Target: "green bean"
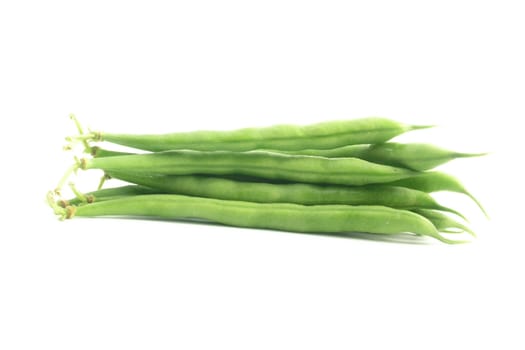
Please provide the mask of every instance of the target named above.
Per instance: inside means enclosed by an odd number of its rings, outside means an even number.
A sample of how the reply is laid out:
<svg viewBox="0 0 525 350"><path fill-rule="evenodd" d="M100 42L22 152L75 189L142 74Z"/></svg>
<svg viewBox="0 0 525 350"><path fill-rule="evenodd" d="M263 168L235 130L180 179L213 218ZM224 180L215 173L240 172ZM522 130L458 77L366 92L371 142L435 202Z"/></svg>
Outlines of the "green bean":
<svg viewBox="0 0 525 350"><path fill-rule="evenodd" d="M482 153L464 153L447 150L430 144L420 143L409 143L405 144L389 142L380 144L366 145L353 145L341 147L333 149L320 150L316 149L308 149L296 151L282 151L283 153L292 154L302 154L334 158L341 157L354 157L380 164L402 167L417 171L422 171L431 169L457 158L475 157L485 155Z"/></svg>
<svg viewBox="0 0 525 350"><path fill-rule="evenodd" d="M293 203L307 205L336 204L357 205L378 205L401 209L423 208L447 211L463 217L460 213L452 209L440 205L427 193L407 188L381 185L372 185L355 187L328 185L324 186L308 184L300 184L296 183L280 184L246 181L240 181L223 178L198 175L186 176L148 176L131 173L110 173L111 177L157 190L162 193L186 195L227 200L245 201L265 203Z"/></svg>
<svg viewBox="0 0 525 350"><path fill-rule="evenodd" d="M82 169L101 169L109 173L114 172L133 172L141 174L176 175L190 175L194 174L213 175L244 175L272 179L311 183L322 183L346 185L360 185L389 182L413 176L414 172L404 169L375 164L354 158L342 158L336 159L308 156L296 156L274 153L257 151L247 152L233 152L223 151L207 152L182 150L136 155L129 155L88 159L84 159L80 165Z"/></svg>
<svg viewBox="0 0 525 350"><path fill-rule="evenodd" d="M156 135L150 134L136 135L99 132L75 137L69 139L101 141L106 141L126 146L155 152L182 149L189 149L205 151L223 150L228 151L245 151L257 149L298 150L306 148L327 149L353 144L379 143L384 142L407 131L430 127L409 125L383 118L372 117L352 120L325 122L306 126L290 125L278 125L261 128L248 128L229 131L205 131L183 132Z"/></svg>
<svg viewBox="0 0 525 350"><path fill-rule="evenodd" d="M446 243L462 243L442 237L431 222L422 216L409 211L401 210L378 206L358 206L336 205L306 206L284 203L256 203L236 201L229 201L205 198L176 195L160 194L162 195L143 195L92 203L87 205L76 207L70 206L61 211L55 208L56 213L70 218L76 216L94 217L101 216L113 216L156 217L166 219L198 219L226 225L242 227L271 229L285 231L311 233L343 233L358 232L391 235L391 234L412 233L428 236Z"/></svg>
<svg viewBox="0 0 525 350"><path fill-rule="evenodd" d="M460 193L466 195L472 199L484 214L487 218L489 216L479 201L464 187L460 181L451 175L441 172L424 172L411 177L391 182L388 185L405 187L429 193L441 191L447 191Z"/></svg>
<svg viewBox="0 0 525 350"><path fill-rule="evenodd" d="M459 158L476 157L484 155L486 153L464 153L447 150L430 144L418 143L411 143L405 144L389 142L387 143L368 145L352 145L331 149L307 149L291 151L275 150L265 150L269 152L283 153L291 155L307 155L331 158L359 158L374 163L406 168L411 170L420 171L429 170L452 160ZM111 151L98 147L92 147L92 155L95 157L102 157L122 155L128 155L132 153Z"/></svg>
<svg viewBox="0 0 525 350"><path fill-rule="evenodd" d="M422 209L415 209L411 211L416 212L416 213L425 217L432 222L438 231L448 233L455 233L466 232L474 237L477 235L468 227L454 220L447 215L441 213L434 210Z"/></svg>

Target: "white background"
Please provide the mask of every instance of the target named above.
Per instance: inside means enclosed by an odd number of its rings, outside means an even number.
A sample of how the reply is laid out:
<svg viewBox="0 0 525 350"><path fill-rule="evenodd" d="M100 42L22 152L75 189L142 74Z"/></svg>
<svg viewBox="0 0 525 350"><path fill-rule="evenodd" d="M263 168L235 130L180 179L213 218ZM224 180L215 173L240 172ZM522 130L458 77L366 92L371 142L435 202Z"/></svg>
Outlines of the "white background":
<svg viewBox="0 0 525 350"><path fill-rule="evenodd" d="M0 83L2 214L0 241L0 349L291 349L365 349L394 348L407 349L524 348L524 250L522 168L522 144L525 88L524 13L517 1L278 1L122 1L2 1L0 5ZM104 219L78 219L60 223L43 201L73 157L61 151L64 136L75 132L67 116L72 111L90 127L119 132L155 132L203 129L224 129L280 123L306 123L376 115L417 124L438 124L439 128L406 134L402 141L427 141L465 151L491 151L491 156L454 162L442 168L458 176L484 204L492 217L488 222L467 199L454 194L439 197L467 214L480 237L473 244L450 246L430 241L414 244L359 238L338 238L171 222ZM81 174L77 180L84 191L94 187L97 175Z"/></svg>

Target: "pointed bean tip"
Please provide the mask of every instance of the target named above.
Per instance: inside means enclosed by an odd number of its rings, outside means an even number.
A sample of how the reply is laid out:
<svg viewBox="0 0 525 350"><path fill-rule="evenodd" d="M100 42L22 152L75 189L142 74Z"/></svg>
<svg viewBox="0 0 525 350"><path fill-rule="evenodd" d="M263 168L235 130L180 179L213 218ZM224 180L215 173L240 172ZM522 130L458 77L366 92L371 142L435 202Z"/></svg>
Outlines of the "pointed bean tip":
<svg viewBox="0 0 525 350"><path fill-rule="evenodd" d="M478 207L482 212L488 221L490 218L487 212L480 202L469 192L465 191L465 194L473 200Z"/></svg>
<svg viewBox="0 0 525 350"><path fill-rule="evenodd" d="M473 231L471 229L465 228L465 232L470 235L474 238L478 238L477 234Z"/></svg>
<svg viewBox="0 0 525 350"><path fill-rule="evenodd" d="M462 219L468 223L471 222L466 218L467 217L458 211L454 209L444 206L439 205L438 210L440 210L448 212L454 214Z"/></svg>
<svg viewBox="0 0 525 350"><path fill-rule="evenodd" d="M430 236L444 243L449 244L458 244L471 243L471 241L467 240L454 240L447 238L440 234L440 233L437 232L434 234Z"/></svg>
<svg viewBox="0 0 525 350"><path fill-rule="evenodd" d="M458 152L453 155L457 158L466 158L479 157L486 156L490 154L490 152L472 153L462 153Z"/></svg>
<svg viewBox="0 0 525 350"><path fill-rule="evenodd" d="M465 244L472 243L472 241L466 240L450 240L449 244Z"/></svg>
<svg viewBox="0 0 525 350"><path fill-rule="evenodd" d="M427 129L437 127L436 125L411 125L410 128L410 130L416 130Z"/></svg>
<svg viewBox="0 0 525 350"><path fill-rule="evenodd" d="M441 238L437 238L441 241L448 244L454 245L459 244L463 244L470 243L473 241L467 240L454 240L446 238L441 236Z"/></svg>
<svg viewBox="0 0 525 350"><path fill-rule="evenodd" d="M463 225L460 226L462 227L458 227L457 230L450 229L442 230L441 232L449 234L460 234L464 233L468 234L474 238L477 238L477 234L469 228Z"/></svg>

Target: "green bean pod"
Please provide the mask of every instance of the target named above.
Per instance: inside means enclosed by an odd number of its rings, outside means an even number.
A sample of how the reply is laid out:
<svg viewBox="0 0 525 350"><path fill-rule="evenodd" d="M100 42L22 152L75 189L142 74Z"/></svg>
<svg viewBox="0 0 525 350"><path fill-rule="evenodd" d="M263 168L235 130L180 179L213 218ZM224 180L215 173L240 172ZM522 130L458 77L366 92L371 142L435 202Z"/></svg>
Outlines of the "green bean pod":
<svg viewBox="0 0 525 350"><path fill-rule="evenodd" d="M489 216L481 204L463 185L460 181L451 175L441 172L436 172L427 172L418 174L414 176L392 182L389 185L405 187L410 188L429 193L441 191L447 191L460 193L466 195L472 199L484 214L487 218Z"/></svg>
<svg viewBox="0 0 525 350"><path fill-rule="evenodd" d="M283 153L292 154L300 154L327 157L331 158L348 157L354 157L380 164L406 168L417 171L423 171L431 169L457 158L475 157L485 155L481 153L464 153L447 150L430 144L422 143L409 143L405 144L399 143L390 142L370 145L353 145L330 149L323 150L315 149L308 149L296 151L282 151Z"/></svg>
<svg viewBox="0 0 525 350"><path fill-rule="evenodd" d="M139 135L98 132L90 135L89 138L95 141L106 141L138 149L156 152L181 149L188 149L206 151L224 150L229 151L245 151L259 149L296 150L307 148L326 149L355 144L371 144L384 142L407 131L425 128L430 126L414 126L401 123L385 118L370 117L366 118L342 121L333 121L304 126L294 125L278 125L260 128L248 128L229 131L204 131L182 132L163 134L147 134Z"/></svg>
<svg viewBox="0 0 525 350"><path fill-rule="evenodd" d="M68 218L75 216L95 217L104 216L156 217L164 219L197 219L231 226L280 230L285 231L311 233L344 233L359 232L390 235L404 233L413 233L432 237L446 243L461 243L441 236L431 222L422 216L409 211L401 210L378 206L358 206L336 205L308 206L284 203L258 203L224 200L176 195L162 194L160 195L143 195L92 203L87 205L76 207L69 206L64 211Z"/></svg>
<svg viewBox="0 0 525 350"><path fill-rule="evenodd" d="M412 210L414 212L425 217L432 222L438 231L448 233L457 233L466 232L476 238L476 235L470 228L463 224L459 222L440 212L434 210L422 209L421 208Z"/></svg>
<svg viewBox="0 0 525 350"><path fill-rule="evenodd" d="M150 175L191 175L195 174L212 175L244 175L270 179L310 183L321 183L345 185L360 185L389 182L413 176L414 172L404 169L371 163L355 158L339 158L333 159L321 157L305 156L256 151L248 152L233 152L223 151L207 152L184 150L179 150L145 154L83 159L80 166L84 169L101 169L109 173L114 172L126 172Z"/></svg>
<svg viewBox="0 0 525 350"><path fill-rule="evenodd" d="M148 176L132 173L110 173L111 177L153 189L163 193L185 195L218 199L267 203L293 203L307 205L338 204L353 205L378 205L401 209L426 208L447 211L463 217L460 213L450 208L445 207L439 204L428 193L402 187L379 185L372 185L353 187L346 186L303 184L296 183L278 184L248 181L242 181L216 177L198 175L180 176Z"/></svg>

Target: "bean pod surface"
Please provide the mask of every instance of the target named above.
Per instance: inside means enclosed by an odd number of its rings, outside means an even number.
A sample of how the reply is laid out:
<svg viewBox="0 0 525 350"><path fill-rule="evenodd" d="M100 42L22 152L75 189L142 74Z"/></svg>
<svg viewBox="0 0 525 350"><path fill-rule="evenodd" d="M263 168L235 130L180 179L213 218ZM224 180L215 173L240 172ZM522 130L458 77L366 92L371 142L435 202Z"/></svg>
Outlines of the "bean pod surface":
<svg viewBox="0 0 525 350"><path fill-rule="evenodd" d="M67 207L68 217L77 216L117 216L156 217L166 219L198 219L233 226L271 229L295 232L314 233L345 233L358 232L388 235L404 233L413 233L428 236L447 243L460 243L441 236L431 222L424 217L410 211L394 209L380 206L358 206L336 205L308 206L284 203L259 203L221 200L177 195L162 194L160 195L143 195L92 203L84 206L74 207Z"/></svg>
<svg viewBox="0 0 525 350"><path fill-rule="evenodd" d="M293 203L307 205L338 204L355 205L378 205L401 209L424 208L442 210L461 215L454 210L443 206L438 203L428 194L424 192L406 188L386 185L348 186L306 184L290 183L277 184L261 182L236 180L225 178L198 175L182 176L150 176L131 173L110 173L111 177L157 190L159 192L228 200L249 201L264 203Z"/></svg>
<svg viewBox="0 0 525 350"><path fill-rule="evenodd" d="M126 146L155 152L182 149L189 149L207 151L219 150L244 151L259 149L292 150L298 150L306 148L325 149L340 147L346 145L379 143L384 142L407 131L425 128L429 126L416 126L404 124L385 118L371 117L351 120L333 121L303 126L297 125L280 125L258 128L247 128L230 131L204 131L182 132L163 134L144 134L140 135L99 132L92 135L95 140L106 141Z"/></svg>
<svg viewBox="0 0 525 350"><path fill-rule="evenodd" d="M207 152L184 150L179 150L154 153L85 159L81 163L82 169L101 169L107 172L134 172L139 174L164 175L191 175L195 174L216 175L245 175L274 180L282 180L307 183L318 183L348 185L362 185L376 183L384 183L406 178L415 175L413 171L384 165L380 165L355 158L328 158L257 151L247 152L235 152L223 151Z"/></svg>

